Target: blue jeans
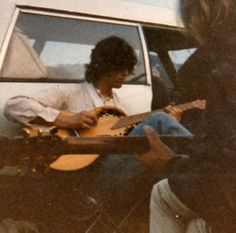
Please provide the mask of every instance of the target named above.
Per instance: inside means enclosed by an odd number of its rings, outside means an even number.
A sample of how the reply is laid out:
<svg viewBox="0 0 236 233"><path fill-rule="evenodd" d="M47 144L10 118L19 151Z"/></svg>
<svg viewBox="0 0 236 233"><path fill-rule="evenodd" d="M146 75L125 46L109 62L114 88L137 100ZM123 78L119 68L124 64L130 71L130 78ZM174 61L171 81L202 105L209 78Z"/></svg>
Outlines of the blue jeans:
<svg viewBox="0 0 236 233"><path fill-rule="evenodd" d="M129 135L132 136L140 136L144 135L143 127L147 125L153 128L157 134L162 135L175 135L188 136L192 135L186 128L182 126L179 122L174 119L168 114L164 112L160 112L160 113L155 114L146 119L143 123L139 124L136 128L131 131Z"/></svg>

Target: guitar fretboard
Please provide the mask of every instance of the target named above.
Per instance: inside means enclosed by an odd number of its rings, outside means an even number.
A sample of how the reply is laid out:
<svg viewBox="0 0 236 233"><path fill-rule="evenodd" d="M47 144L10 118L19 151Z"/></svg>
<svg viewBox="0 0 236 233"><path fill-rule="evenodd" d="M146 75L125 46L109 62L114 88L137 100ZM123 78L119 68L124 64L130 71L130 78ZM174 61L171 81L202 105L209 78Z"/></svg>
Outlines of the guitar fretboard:
<svg viewBox="0 0 236 233"><path fill-rule="evenodd" d="M147 112L139 114L129 116L119 119L117 123L111 127L113 128L111 129L116 129L129 126L135 125L143 121L150 116L156 113L165 111L165 109L163 107L162 109L158 109L150 112ZM194 102L190 102L188 103L177 105L180 108L184 111L197 107L192 103Z"/></svg>

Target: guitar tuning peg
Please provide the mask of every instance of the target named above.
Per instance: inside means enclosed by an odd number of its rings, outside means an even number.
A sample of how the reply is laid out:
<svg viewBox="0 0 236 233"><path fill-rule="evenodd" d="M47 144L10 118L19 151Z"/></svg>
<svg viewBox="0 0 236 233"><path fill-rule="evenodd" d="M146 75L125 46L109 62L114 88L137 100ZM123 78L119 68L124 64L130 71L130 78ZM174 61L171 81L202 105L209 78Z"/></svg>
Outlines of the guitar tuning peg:
<svg viewBox="0 0 236 233"><path fill-rule="evenodd" d="M35 167L31 167L31 172L33 173L37 172L37 169Z"/></svg>
<svg viewBox="0 0 236 233"><path fill-rule="evenodd" d="M22 173L22 169L19 167L17 167L16 172L17 174L21 174Z"/></svg>

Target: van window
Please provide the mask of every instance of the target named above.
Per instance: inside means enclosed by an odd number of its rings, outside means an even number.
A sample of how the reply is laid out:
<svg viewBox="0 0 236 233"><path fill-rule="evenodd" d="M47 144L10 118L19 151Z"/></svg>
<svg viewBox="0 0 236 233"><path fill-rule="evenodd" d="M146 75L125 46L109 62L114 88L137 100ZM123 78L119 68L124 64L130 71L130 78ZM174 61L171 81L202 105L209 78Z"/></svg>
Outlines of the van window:
<svg viewBox="0 0 236 233"><path fill-rule="evenodd" d="M138 83L147 84L144 60L143 51L137 25L124 25L119 23L109 22L100 22L82 19L68 18L64 18L56 16L50 16L26 13L20 13L15 28L6 56L1 73L1 77L7 77L12 78L16 77L27 78L46 78L46 80L71 80L75 81L84 80L85 64L89 63L91 51L98 41L109 36L114 35L121 37L128 41L135 51L138 58L138 63L135 68L134 73L127 79L127 83ZM16 64L20 67L24 67L24 69L16 69ZM18 37L17 44L12 38ZM33 61L28 66L30 57ZM27 57L27 62L23 63ZM21 48L19 50L19 44Z"/></svg>
<svg viewBox="0 0 236 233"><path fill-rule="evenodd" d="M168 53L174 65L176 70L178 71L179 69L189 57L192 54L196 51L196 48L192 48L188 49L184 49L168 51Z"/></svg>
<svg viewBox="0 0 236 233"><path fill-rule="evenodd" d="M156 52L150 51L149 52L149 59L150 57L151 68L152 76L156 77L160 77L164 82L165 85L167 89L173 89L174 87L172 82L164 67L164 66L159 56Z"/></svg>

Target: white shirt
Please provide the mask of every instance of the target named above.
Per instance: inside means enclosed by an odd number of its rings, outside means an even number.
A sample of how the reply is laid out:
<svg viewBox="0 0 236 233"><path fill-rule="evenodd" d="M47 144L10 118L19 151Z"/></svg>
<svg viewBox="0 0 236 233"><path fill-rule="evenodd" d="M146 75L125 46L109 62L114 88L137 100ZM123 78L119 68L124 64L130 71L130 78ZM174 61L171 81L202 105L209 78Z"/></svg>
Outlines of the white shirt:
<svg viewBox="0 0 236 233"><path fill-rule="evenodd" d="M107 98L102 96L96 88L91 84L87 82L84 82L79 84L74 87L68 87L64 86L56 87L42 91L41 91L35 95L30 96L18 96L8 99L5 105L4 112L5 115L9 120L22 123L22 124L32 126L31 121L38 117L42 118L48 122L53 122L58 116L61 110L66 111L75 112L86 111L91 110L97 107L104 106L114 106L122 110L127 113L128 112L128 108L124 106L124 103L121 103L116 93L113 90L112 98ZM38 128L39 126L34 125L33 124L34 128Z"/></svg>

